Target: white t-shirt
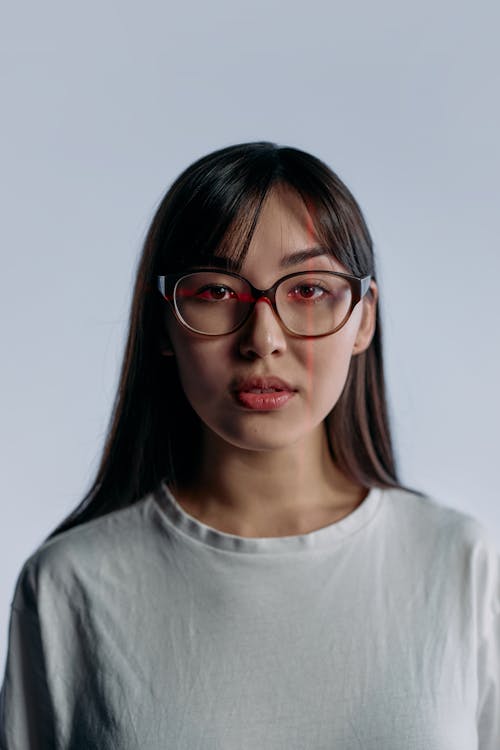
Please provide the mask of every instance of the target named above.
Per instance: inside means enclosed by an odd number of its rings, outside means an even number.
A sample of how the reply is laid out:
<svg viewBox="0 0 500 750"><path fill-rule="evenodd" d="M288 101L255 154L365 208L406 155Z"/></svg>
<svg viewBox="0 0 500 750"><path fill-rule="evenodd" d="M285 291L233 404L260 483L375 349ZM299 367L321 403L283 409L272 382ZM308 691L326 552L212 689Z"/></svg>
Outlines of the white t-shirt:
<svg viewBox="0 0 500 750"><path fill-rule="evenodd" d="M71 529L41 546L25 563L18 580L12 606L7 666L1 696L2 749L21 750L362 750L496 750L500 749L500 558L480 523L467 515L404 490L373 488L354 512L334 524L294 537L249 538L223 533L187 515L164 485L132 506Z"/></svg>

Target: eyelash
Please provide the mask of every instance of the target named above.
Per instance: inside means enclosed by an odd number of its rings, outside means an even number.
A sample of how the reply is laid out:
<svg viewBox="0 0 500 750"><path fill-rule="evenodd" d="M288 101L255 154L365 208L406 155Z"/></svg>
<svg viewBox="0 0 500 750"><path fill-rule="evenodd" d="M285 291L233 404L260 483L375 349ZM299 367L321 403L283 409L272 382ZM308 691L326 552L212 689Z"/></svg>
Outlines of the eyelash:
<svg viewBox="0 0 500 750"><path fill-rule="evenodd" d="M318 283L316 284L313 283L309 284L300 284L295 287L292 291L299 289L318 289L322 292L327 294L330 292L322 284ZM202 293L206 291L210 291L214 289L224 290L237 294L231 288L223 285L208 285L201 288L196 294L196 296L201 296ZM304 298L307 299L312 299L310 298Z"/></svg>

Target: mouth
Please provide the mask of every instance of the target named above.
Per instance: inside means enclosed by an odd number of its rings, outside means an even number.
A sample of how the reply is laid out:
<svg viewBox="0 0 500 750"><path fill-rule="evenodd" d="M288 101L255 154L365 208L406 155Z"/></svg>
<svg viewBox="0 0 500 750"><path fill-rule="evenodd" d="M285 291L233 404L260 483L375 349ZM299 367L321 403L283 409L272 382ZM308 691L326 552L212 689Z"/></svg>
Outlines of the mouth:
<svg viewBox="0 0 500 750"><path fill-rule="evenodd" d="M238 392L263 393L286 392L294 392L296 389L291 385L277 376L268 375L266 376L252 376L236 380L233 384L233 391Z"/></svg>
<svg viewBox="0 0 500 750"><path fill-rule="evenodd" d="M257 411L272 411L282 408L295 395L295 391L280 389L255 389L234 391L234 396L237 403L247 409Z"/></svg>
<svg viewBox="0 0 500 750"><path fill-rule="evenodd" d="M276 410L281 408L290 401L297 391L292 385L276 375L267 374L265 375L254 375L240 378L233 381L232 394L236 402L239 406L243 406L246 410L261 411L269 411Z"/></svg>
<svg viewBox="0 0 500 750"><path fill-rule="evenodd" d="M240 392L253 393L276 393L287 392L287 389L275 388L265 388L267 389L259 388L252 388L248 389L240 389L239 393Z"/></svg>

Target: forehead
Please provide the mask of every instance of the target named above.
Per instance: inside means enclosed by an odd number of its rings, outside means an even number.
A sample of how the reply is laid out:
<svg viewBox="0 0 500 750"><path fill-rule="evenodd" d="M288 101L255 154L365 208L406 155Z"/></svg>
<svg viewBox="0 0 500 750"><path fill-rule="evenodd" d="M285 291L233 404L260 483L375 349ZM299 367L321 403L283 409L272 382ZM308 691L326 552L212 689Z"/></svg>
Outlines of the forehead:
<svg viewBox="0 0 500 750"><path fill-rule="evenodd" d="M274 188L267 197L264 203L242 267L242 272L261 267L279 269L285 273L293 271L295 267L308 268L327 268L343 270L343 268L333 255L332 250L321 242L314 228L313 219L302 197L292 188L286 185L281 185Z"/></svg>
<svg viewBox="0 0 500 750"><path fill-rule="evenodd" d="M277 185L270 192L263 203L258 221L249 247L263 245L284 249L292 243L298 242L301 246L316 243L318 239L314 227L312 217L301 196L288 185Z"/></svg>

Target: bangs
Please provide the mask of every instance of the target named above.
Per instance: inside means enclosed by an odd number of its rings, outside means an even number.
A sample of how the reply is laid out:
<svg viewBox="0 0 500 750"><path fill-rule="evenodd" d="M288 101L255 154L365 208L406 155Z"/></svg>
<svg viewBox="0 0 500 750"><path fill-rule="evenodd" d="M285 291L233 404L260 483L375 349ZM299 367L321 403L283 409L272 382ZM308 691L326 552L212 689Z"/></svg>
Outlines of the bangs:
<svg viewBox="0 0 500 750"><path fill-rule="evenodd" d="M356 231L360 221L360 214L355 216L350 211L349 205L338 190L333 179L329 185L323 176L322 182L315 179L316 175L300 174L300 181L291 178L288 183L301 198L305 206L311 225L310 230L320 245L326 249L328 253L351 273L358 275L366 273L363 262L358 262L372 256L365 251L371 247L371 240L366 228L366 234L362 231Z"/></svg>
<svg viewBox="0 0 500 750"><path fill-rule="evenodd" d="M265 201L272 189L272 185L269 181L260 191L252 189L238 197L236 214L218 244L201 254L200 258L202 262L207 255L221 260L221 265L238 272L240 271L247 254Z"/></svg>
<svg viewBox="0 0 500 750"><path fill-rule="evenodd" d="M243 144L238 155L234 149L213 154L197 163L184 173L171 188L160 222L165 231L156 261L157 273L170 273L186 270L191 266L216 264L229 270L240 271L248 251L265 201L275 188L284 187L291 189L303 200L307 214L307 233L352 274L374 274L371 238L358 205L349 190L329 168L319 160L295 149L263 143L256 144L250 160Z"/></svg>
<svg viewBox="0 0 500 750"><path fill-rule="evenodd" d="M205 259L220 259L220 266L239 273L249 249L265 200L270 197L275 190L283 187L293 190L302 201L306 210L306 230L311 240L326 250L329 255L346 268L349 272L358 273L356 258L355 244L341 216L339 207L332 198L331 194L322 196L284 179L271 181L262 194L242 197L239 213L236 216L216 248L200 256L201 265Z"/></svg>

